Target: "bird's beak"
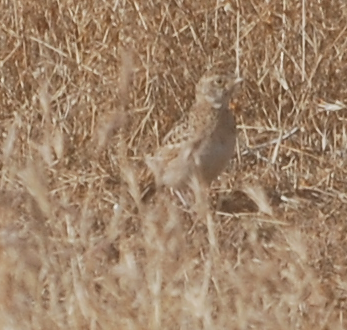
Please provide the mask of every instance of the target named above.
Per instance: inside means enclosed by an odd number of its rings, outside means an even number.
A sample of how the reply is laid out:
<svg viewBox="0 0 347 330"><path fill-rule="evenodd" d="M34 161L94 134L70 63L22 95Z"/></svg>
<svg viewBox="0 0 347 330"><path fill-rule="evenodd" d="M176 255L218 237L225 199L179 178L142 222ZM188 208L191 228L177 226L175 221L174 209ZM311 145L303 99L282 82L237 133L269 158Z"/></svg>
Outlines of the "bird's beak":
<svg viewBox="0 0 347 330"><path fill-rule="evenodd" d="M235 79L234 83L235 85L240 83L244 81L245 80L241 77L239 77Z"/></svg>
<svg viewBox="0 0 347 330"><path fill-rule="evenodd" d="M244 78L240 77L238 77L234 79L229 81L228 87L231 93L236 95L240 88L240 83L244 81Z"/></svg>

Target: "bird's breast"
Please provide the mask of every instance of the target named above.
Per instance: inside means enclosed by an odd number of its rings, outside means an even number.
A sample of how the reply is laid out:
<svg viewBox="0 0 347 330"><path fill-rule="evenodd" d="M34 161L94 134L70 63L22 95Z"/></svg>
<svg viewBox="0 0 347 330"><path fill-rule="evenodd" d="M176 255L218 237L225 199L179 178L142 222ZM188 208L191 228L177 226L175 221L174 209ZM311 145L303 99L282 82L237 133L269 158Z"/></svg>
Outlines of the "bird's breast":
<svg viewBox="0 0 347 330"><path fill-rule="evenodd" d="M224 117L215 127L204 143L201 144L198 154L200 170L205 181L209 183L217 177L226 166L233 155L236 141L236 128L234 119L231 114Z"/></svg>

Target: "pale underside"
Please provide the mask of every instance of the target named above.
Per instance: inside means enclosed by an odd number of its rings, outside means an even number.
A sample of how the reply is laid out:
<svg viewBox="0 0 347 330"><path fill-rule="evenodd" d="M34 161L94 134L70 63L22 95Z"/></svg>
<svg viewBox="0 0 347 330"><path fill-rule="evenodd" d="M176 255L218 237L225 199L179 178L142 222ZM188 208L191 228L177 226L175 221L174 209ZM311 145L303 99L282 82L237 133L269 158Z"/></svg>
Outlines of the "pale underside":
<svg viewBox="0 0 347 330"><path fill-rule="evenodd" d="M241 80L217 68L206 73L199 81L196 86L195 102L186 117L177 123L171 131L164 138L162 144L155 153L153 157L147 157L146 161L148 166L154 175L157 186L167 186L178 190L189 183L195 176L201 184L208 186L223 170L232 156L236 140L236 130L234 118L229 106L230 99L236 87Z"/></svg>
<svg viewBox="0 0 347 330"><path fill-rule="evenodd" d="M196 175L201 183L208 185L223 169L228 161L231 157L234 147L235 134L234 121L231 113L229 109L222 115L218 114L218 119L214 112L209 111L209 104L197 104L196 102L193 106L188 117L178 123L165 137L162 145L157 151L153 157L147 158L147 164L155 176L156 185L163 185L175 188L180 188L188 183L192 175Z"/></svg>

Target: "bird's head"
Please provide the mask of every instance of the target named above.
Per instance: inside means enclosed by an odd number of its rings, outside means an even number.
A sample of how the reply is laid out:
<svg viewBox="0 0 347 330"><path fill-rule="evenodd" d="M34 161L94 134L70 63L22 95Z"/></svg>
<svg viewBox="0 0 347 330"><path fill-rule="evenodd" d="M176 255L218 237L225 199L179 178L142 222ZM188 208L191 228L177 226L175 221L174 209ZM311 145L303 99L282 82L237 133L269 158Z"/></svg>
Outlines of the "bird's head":
<svg viewBox="0 0 347 330"><path fill-rule="evenodd" d="M238 78L234 75L228 72L220 70L209 70L201 77L196 87L196 97L197 101L206 101L211 104L213 108L218 109L228 104L230 100L237 90L237 88L243 80L242 78Z"/></svg>

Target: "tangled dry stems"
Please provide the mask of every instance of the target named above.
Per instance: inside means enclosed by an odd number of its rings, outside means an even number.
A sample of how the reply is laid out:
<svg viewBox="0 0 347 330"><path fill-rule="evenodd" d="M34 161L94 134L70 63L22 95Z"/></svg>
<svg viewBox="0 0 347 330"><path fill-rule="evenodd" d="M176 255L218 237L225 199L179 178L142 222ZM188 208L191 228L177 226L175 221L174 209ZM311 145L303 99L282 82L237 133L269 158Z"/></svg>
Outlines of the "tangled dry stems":
<svg viewBox="0 0 347 330"><path fill-rule="evenodd" d="M346 107L346 48L345 39L347 6L343 0L313 2L281 1L253 2L189 1L13 1L1 0L0 5L0 105L2 148L0 245L1 249L0 277L2 285L0 318L3 329L116 329L252 329L344 329L346 306ZM169 193L147 207L140 202L144 155L154 150L162 137L192 102L194 85L206 66L217 62L234 66L246 80L242 94L234 105L239 131L238 151L230 167L212 186L208 204L198 190L196 204L188 212L178 208Z"/></svg>

